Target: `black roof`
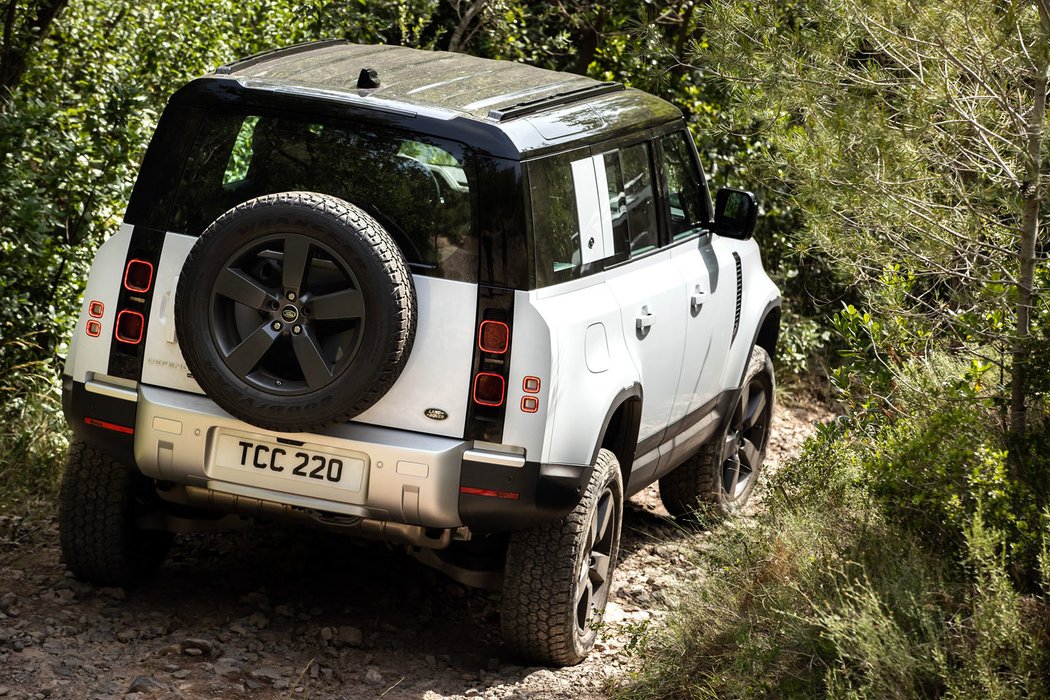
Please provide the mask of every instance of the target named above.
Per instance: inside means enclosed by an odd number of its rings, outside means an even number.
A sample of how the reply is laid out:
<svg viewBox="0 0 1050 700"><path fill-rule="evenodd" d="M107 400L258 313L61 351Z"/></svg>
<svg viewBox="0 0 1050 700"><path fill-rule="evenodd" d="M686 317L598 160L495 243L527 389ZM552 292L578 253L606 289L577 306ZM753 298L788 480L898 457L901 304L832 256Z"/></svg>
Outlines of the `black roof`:
<svg viewBox="0 0 1050 700"><path fill-rule="evenodd" d="M399 112L404 116L450 121L471 120L475 125L468 130L477 136L479 126L489 132L487 140L510 141L512 155L523 158L570 143L592 143L623 133L682 119L680 111L671 104L652 95L614 83L603 83L581 75L551 71L513 62L480 58L462 54L383 45L356 45L341 41L323 41L267 52L222 66L204 81L222 80L228 87L222 91L305 96L355 107ZM360 89L357 82L363 69L374 69L378 75L379 87ZM200 86L188 93L201 93Z"/></svg>

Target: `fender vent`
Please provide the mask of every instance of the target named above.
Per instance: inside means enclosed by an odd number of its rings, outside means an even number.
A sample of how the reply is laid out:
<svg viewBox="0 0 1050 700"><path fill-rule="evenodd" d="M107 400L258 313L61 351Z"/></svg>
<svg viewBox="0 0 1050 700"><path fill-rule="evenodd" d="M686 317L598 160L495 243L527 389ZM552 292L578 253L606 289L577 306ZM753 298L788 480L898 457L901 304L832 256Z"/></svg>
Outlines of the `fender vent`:
<svg viewBox="0 0 1050 700"><path fill-rule="evenodd" d="M742 269L741 258L737 252L733 252L733 257L735 262L736 278L736 302L732 340L735 341L739 327L741 315L742 301Z"/></svg>

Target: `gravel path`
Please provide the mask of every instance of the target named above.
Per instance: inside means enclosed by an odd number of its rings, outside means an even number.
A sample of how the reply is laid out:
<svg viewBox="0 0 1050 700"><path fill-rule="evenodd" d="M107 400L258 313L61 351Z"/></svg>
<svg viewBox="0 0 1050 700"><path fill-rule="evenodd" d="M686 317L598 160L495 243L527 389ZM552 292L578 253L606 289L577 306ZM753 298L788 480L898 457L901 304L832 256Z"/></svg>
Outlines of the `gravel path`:
<svg viewBox="0 0 1050 700"><path fill-rule="evenodd" d="M599 698L632 663L628 650L643 628L666 611L664 593L679 576L688 576L683 549L705 534L686 532L667 519L653 487L632 498L625 511L623 552L606 615L606 625L594 653L580 666L558 670L519 666L502 656L498 641L498 595L462 587L396 551L377 545L361 546L328 534L273 525L242 532L181 538L156 580L136 589L99 588L72 580L60 562L55 518L0 516L0 700L56 698L86 699L305 698ZM778 407L768 460L773 466L795 453L815 421L829 417L825 409L810 407Z"/></svg>

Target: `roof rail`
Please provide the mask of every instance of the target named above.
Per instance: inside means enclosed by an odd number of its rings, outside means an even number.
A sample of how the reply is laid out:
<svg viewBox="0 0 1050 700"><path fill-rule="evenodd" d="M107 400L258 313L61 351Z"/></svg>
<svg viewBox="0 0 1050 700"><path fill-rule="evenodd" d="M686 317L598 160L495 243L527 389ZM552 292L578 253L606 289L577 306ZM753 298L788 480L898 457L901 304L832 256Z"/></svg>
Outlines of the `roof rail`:
<svg viewBox="0 0 1050 700"><path fill-rule="evenodd" d="M327 39L300 43L285 47L265 51L219 66L214 72L218 75L227 75L235 70L239 70L265 61L280 57L293 55L318 48L349 43L346 39Z"/></svg>
<svg viewBox="0 0 1050 700"><path fill-rule="evenodd" d="M617 82L604 82L597 84L577 89L511 105L501 108L490 110L487 116L489 120L500 122L547 109L553 107L571 103L604 94L626 90L624 85Z"/></svg>

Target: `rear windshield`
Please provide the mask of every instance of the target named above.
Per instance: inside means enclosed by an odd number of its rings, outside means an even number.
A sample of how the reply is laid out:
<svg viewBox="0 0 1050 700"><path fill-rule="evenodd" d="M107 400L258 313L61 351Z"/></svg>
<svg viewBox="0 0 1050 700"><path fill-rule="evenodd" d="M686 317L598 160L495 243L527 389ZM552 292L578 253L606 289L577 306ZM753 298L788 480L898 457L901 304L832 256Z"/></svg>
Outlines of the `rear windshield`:
<svg viewBox="0 0 1050 700"><path fill-rule="evenodd" d="M171 212L168 230L197 235L228 209L256 196L287 191L310 191L339 197L366 210L386 228L401 248L413 272L463 281L476 281L478 265L477 237L473 230L473 196L476 183L471 158L459 144L363 125L314 123L287 116L212 114L205 116L187 160Z"/></svg>

